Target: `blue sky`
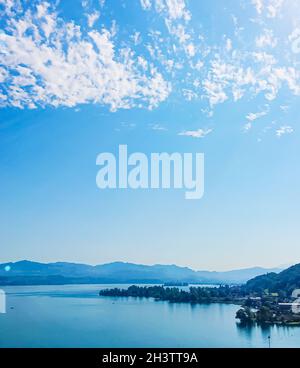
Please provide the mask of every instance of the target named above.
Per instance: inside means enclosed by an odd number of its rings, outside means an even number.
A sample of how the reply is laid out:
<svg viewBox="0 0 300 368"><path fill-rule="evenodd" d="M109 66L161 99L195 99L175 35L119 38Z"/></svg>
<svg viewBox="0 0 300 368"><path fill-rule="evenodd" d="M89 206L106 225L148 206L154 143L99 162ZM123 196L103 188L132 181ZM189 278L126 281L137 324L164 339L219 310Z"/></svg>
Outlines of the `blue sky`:
<svg viewBox="0 0 300 368"><path fill-rule="evenodd" d="M52 261L64 260L96 264L118 260L149 264L158 263L186 265L198 269L229 269L256 265L269 266L298 262L300 258L299 202L300 194L298 110L300 91L299 53L300 23L300 9L295 0L213 0L208 2L176 0L79 1L31 2L0 0L0 180L1 262L25 259ZM118 144L127 144L130 152L203 152L205 156L205 196L199 201L187 201L179 190L98 190L95 180L98 168L95 164L97 155L102 152L117 152Z"/></svg>

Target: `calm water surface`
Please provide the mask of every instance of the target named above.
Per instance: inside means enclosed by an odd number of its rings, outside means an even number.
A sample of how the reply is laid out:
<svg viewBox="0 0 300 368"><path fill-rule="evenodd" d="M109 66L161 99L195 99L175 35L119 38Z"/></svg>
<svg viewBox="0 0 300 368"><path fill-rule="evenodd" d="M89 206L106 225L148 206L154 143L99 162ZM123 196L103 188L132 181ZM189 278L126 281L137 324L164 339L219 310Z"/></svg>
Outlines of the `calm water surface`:
<svg viewBox="0 0 300 368"><path fill-rule="evenodd" d="M207 305L173 304L144 299L126 298L110 298L98 296L99 289L110 287L128 287L128 285L70 285L66 286L53 286L3 287L7 294L7 314L0 314L0 347L268 347L268 336L271 336L271 347L300 347L300 327L241 328L236 322L235 314L239 307L234 305L215 304Z"/></svg>

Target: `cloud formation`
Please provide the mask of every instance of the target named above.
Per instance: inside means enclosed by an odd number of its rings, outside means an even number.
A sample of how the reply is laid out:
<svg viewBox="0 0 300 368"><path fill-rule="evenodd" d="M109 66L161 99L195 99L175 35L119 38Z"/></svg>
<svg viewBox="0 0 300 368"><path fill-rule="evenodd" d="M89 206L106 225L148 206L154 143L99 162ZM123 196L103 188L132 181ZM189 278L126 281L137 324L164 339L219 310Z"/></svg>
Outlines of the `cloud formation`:
<svg viewBox="0 0 300 368"><path fill-rule="evenodd" d="M195 138L203 138L207 135L212 132L212 129L200 129L202 128L195 130L187 130L179 133L178 135L181 136L185 136Z"/></svg>
<svg viewBox="0 0 300 368"><path fill-rule="evenodd" d="M110 11L106 12L109 2L100 1L98 8L90 7L88 0L83 2L83 21L66 19L55 5L40 1L25 5L17 0L0 0L3 27L0 33L0 107L32 108L50 106L64 106L73 107L80 104L95 103L108 106L113 111L122 108L144 107L152 109L174 96L176 100L197 101L208 118L219 105L259 99L269 104L276 100L282 91L292 96L300 96L300 72L298 55L293 52L292 45L297 39L299 27L295 22L285 39L274 27L274 18L279 19L290 0L253 0L247 4L247 11L252 17L243 18L228 14L232 27L230 36L215 28L213 41L208 34L211 30L202 26L185 0L139 0L136 11L144 17L145 27L134 27L130 30L115 21ZM250 114L247 118L250 123L259 117ZM246 40L248 28L252 30L251 39ZM245 6L244 2L237 2L237 6Z"/></svg>
<svg viewBox="0 0 300 368"><path fill-rule="evenodd" d="M294 129L290 126L284 126L280 127L280 128L276 130L276 134L278 138L279 138L286 134L290 134L294 132Z"/></svg>
<svg viewBox="0 0 300 368"><path fill-rule="evenodd" d="M246 117L247 120L251 122L252 122L266 115L267 115L267 111L261 111L263 112L255 113L249 113Z"/></svg>
<svg viewBox="0 0 300 368"><path fill-rule="evenodd" d="M0 55L0 73L1 83L0 102L1 106L25 107L34 108L38 106L65 106L72 107L78 104L91 103L98 103L110 106L112 110L143 105L153 108L166 99L170 92L170 86L153 65L145 69L139 63L133 51L127 47L116 49L114 42L114 33L113 29L89 30L85 35L79 26L72 22L66 22L60 18L48 3L42 3L31 9L15 9L13 3L6 2L6 9L7 21L5 30L0 33L1 50ZM99 16L93 12L88 18L88 24L91 28ZM17 16L19 11L21 15Z"/></svg>

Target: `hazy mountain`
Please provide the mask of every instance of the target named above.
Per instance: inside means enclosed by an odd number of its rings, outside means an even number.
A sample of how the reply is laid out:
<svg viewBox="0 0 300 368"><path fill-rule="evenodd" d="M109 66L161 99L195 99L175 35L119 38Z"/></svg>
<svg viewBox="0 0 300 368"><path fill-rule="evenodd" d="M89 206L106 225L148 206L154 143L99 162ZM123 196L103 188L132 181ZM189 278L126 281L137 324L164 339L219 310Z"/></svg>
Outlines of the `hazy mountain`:
<svg viewBox="0 0 300 368"><path fill-rule="evenodd" d="M300 264L297 264L279 273L270 273L258 276L248 281L244 287L249 292L261 292L267 290L270 292L276 292L285 293L288 297L296 289L300 289Z"/></svg>
<svg viewBox="0 0 300 368"><path fill-rule="evenodd" d="M257 276L273 272L280 272L282 269L266 269L258 267L224 272L196 271L186 267L181 267L174 265L155 265L151 266L128 263L118 262L94 266L83 264L79 264L63 262L51 263L46 264L28 261L24 260L19 262L0 264L0 284L53 284L86 283L153 283L176 282L201 283L244 283Z"/></svg>
<svg viewBox="0 0 300 368"><path fill-rule="evenodd" d="M216 272L198 271L198 273L201 277L205 277L210 279L219 280L226 280L226 283L244 283L251 279L264 274L269 273L277 273L283 270L281 269L283 268L278 268L268 269L260 267L255 267L251 268L243 269L229 271L225 272Z"/></svg>

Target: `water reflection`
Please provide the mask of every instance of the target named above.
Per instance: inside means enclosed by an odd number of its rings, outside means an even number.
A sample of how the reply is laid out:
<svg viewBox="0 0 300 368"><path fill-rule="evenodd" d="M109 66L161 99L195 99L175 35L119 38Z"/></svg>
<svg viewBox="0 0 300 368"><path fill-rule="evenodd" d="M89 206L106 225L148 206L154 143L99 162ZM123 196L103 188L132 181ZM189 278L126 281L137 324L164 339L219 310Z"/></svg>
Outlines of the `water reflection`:
<svg viewBox="0 0 300 368"><path fill-rule="evenodd" d="M287 341L296 341L296 346L300 346L300 341L299 337L300 333L300 329L299 326L292 326L272 325L266 324L262 325L258 325L254 323L247 324L238 322L236 322L236 326L238 334L241 338L246 340L251 345L259 339L263 342L263 347L292 347L287 344Z"/></svg>
<svg viewBox="0 0 300 368"><path fill-rule="evenodd" d="M270 340L271 347L300 347L300 327L242 325L236 321L235 316L239 306L227 304L182 304L151 300L142 298L107 298L98 296L99 290L108 287L108 285L71 285L73 286L6 287L8 298L8 313L0 317L0 346L5 347L183 347L262 347L267 348ZM109 285L112 288L120 285Z"/></svg>

